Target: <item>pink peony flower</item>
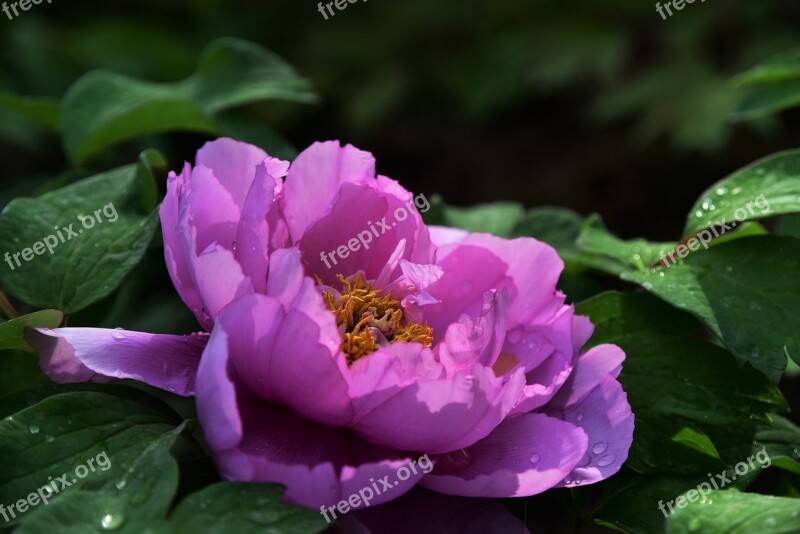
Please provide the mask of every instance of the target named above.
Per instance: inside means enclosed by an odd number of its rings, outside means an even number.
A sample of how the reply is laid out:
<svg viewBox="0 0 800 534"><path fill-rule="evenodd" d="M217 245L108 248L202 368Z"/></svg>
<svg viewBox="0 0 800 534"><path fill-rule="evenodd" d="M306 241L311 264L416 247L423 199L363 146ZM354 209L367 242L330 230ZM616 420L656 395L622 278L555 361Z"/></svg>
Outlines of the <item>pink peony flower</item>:
<svg viewBox="0 0 800 534"><path fill-rule="evenodd" d="M594 329L588 319L577 315L555 286L564 265L552 247L527 237L512 240L425 225L417 209L421 203L395 181L375 174L375 161L369 153L335 142L315 143L290 164L270 157L256 147L222 138L201 148L194 167L187 163L180 175L171 174L161 212L166 262L175 287L209 335L174 336L96 329L68 328L32 333L30 340L39 350L43 368L56 381L132 378L185 395L196 394L199 417L220 473L230 480L276 482L286 486L286 500L310 507L330 507L380 480L396 480L399 470L425 455L432 469L405 469L408 476L373 497L368 506L395 499L418 485L445 494L482 497L528 496L556 487L594 483L616 473L628 456L635 419L617 379L625 354L616 346L604 345L580 352Z"/></svg>

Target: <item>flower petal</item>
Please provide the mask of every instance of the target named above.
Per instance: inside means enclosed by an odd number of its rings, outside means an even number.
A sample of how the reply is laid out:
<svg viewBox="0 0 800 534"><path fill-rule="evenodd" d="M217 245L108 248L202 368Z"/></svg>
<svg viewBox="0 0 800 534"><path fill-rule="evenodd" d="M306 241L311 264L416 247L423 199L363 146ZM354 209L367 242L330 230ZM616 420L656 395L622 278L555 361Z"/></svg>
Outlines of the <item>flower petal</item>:
<svg viewBox="0 0 800 534"><path fill-rule="evenodd" d="M287 220L293 240L298 241L309 226L323 215L344 183L367 184L375 179L375 159L371 154L349 145L342 147L338 141L316 142L296 157L290 168L284 188L283 205Z"/></svg>
<svg viewBox="0 0 800 534"><path fill-rule="evenodd" d="M255 176L255 168L267 158L267 153L255 146L228 138L220 138L205 144L197 153L196 160L196 166L204 166L209 168L228 192L237 206L241 208ZM284 171L288 163L283 162Z"/></svg>
<svg viewBox="0 0 800 534"><path fill-rule="evenodd" d="M562 407L569 407L581 401L590 393L608 376L616 378L621 371L623 362L626 354L616 345L605 344L594 347L575 360L575 368L567 382L552 401L552 405Z"/></svg>
<svg viewBox="0 0 800 534"><path fill-rule="evenodd" d="M506 317L508 306L508 296L507 289L499 291L491 291L484 294L484 304L478 319L463 314L458 322L451 324L448 328L443 341L436 346L436 353L439 359L448 371L448 377L460 372L467 372L477 364L489 367L493 366L499 355L504 341L506 329Z"/></svg>
<svg viewBox="0 0 800 534"><path fill-rule="evenodd" d="M321 333L321 328L314 318L301 309L283 306L277 298L255 294L246 296L234 302L220 315L218 327L226 331L231 361L242 380L253 392L271 402L289 406L301 415L315 421L332 425L345 425L351 420L353 413L346 382L341 373L346 366L343 355L337 352L341 340L335 330L329 330L327 340ZM321 298L319 294L319 313L332 320L332 315L323 308Z"/></svg>
<svg viewBox="0 0 800 534"><path fill-rule="evenodd" d="M30 329L24 334L29 343L38 351L41 369L53 380L62 383L88 381L105 381L111 378L124 378L138 380L159 388L185 396L194 395L196 372L200 357L208 338L206 334L183 336L153 334L114 329L82 328L60 328L55 330L41 329Z"/></svg>
<svg viewBox="0 0 800 534"><path fill-rule="evenodd" d="M279 483L286 486L285 501L309 507L332 506L384 477L394 477L398 469L410 463L411 459L369 444L345 429L316 424L300 417L287 408L272 404L250 392L230 363L228 352L228 335L217 326L204 354L198 373L198 413L220 474L229 480ZM414 486L425 473L419 472L374 498L370 504L378 504L400 496Z"/></svg>
<svg viewBox="0 0 800 534"><path fill-rule="evenodd" d="M576 404L564 410L555 409L548 412L552 416L561 418L582 428L589 438L588 449L575 468L558 486L568 486L595 483L617 473L626 460L632 443L634 426L634 416L620 383L608 375L591 393Z"/></svg>
<svg viewBox="0 0 800 534"><path fill-rule="evenodd" d="M577 426L543 414L533 413L509 418L500 425L488 436L461 452L456 465L449 466L447 457L437 461L436 468L422 481L421 486L440 492L456 495L483 497L514 497L535 495L555 486L574 468L587 449L587 435Z"/></svg>
<svg viewBox="0 0 800 534"><path fill-rule="evenodd" d="M238 224L234 249L235 258L241 266L243 274L249 277L255 290L260 293L266 293L266 289L269 255L275 248L290 246L287 228L279 209L279 204L272 201L280 188L280 181L270 174L270 162L275 160L269 159L256 167L256 177L245 199L240 220Z"/></svg>
<svg viewBox="0 0 800 534"><path fill-rule="evenodd" d="M399 450L418 450L433 453L441 453L468 446L489 434L509 412L520 393L524 381L520 369L505 380L497 379L490 369L477 365L469 376L461 373L449 378L443 376L444 368L434 360L430 350L415 343L395 343L355 362L350 369L350 392L356 412L352 428L371 442Z"/></svg>

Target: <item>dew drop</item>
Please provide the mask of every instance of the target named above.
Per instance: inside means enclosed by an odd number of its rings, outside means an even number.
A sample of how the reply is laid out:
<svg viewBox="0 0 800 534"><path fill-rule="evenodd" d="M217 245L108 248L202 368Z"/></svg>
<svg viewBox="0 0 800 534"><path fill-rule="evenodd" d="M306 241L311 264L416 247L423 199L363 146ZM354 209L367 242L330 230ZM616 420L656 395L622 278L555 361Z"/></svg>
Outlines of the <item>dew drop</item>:
<svg viewBox="0 0 800 534"><path fill-rule="evenodd" d="M699 218L703 217L704 213L702 210L697 210L695 213L695 217Z"/></svg>
<svg viewBox="0 0 800 534"><path fill-rule="evenodd" d="M37 434L40 430L39 426L35 425L30 425L29 428L30 433L33 434Z"/></svg>
<svg viewBox="0 0 800 534"><path fill-rule="evenodd" d="M530 463L534 465L538 464L541 459L541 456L538 454L532 454L530 458Z"/></svg>
<svg viewBox="0 0 800 534"><path fill-rule="evenodd" d="M121 490L122 489L126 486L126 482L123 478L123 480L118 481L115 485L117 489Z"/></svg>
<svg viewBox="0 0 800 534"><path fill-rule="evenodd" d="M579 422L583 420L584 419L584 415L582 413L578 413L576 417L576 420Z"/></svg>
<svg viewBox="0 0 800 534"><path fill-rule="evenodd" d="M111 530L119 528L124 522L124 517L120 515L105 514L101 520L101 525L103 529Z"/></svg>
<svg viewBox="0 0 800 534"><path fill-rule="evenodd" d="M45 441L48 443L53 443L55 438L51 435L46 435L45 437Z"/></svg>
<svg viewBox="0 0 800 534"><path fill-rule="evenodd" d="M592 451L595 454L601 454L605 452L608 448L608 443L603 442L599 442L593 446Z"/></svg>
<svg viewBox="0 0 800 534"><path fill-rule="evenodd" d="M611 453L613 454L608 454L600 458L597 462L597 466L600 467L604 467L609 465L613 463L615 459L615 454Z"/></svg>
<svg viewBox="0 0 800 534"><path fill-rule="evenodd" d="M125 335L121 332L122 328L121 327L117 327L113 333L111 334L113 339L117 340L121 340L125 339Z"/></svg>

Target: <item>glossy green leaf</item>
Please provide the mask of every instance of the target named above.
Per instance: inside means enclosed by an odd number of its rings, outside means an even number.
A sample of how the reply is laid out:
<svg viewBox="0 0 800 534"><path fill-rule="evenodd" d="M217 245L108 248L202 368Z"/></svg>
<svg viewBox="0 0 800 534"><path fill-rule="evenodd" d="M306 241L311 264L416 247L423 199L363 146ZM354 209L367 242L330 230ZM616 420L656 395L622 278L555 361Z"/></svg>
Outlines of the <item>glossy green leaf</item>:
<svg viewBox="0 0 800 534"><path fill-rule="evenodd" d="M698 495L693 502L687 500L684 507L676 509L674 514L669 518L667 534L685 534L699 532L723 532L727 534L788 534L800 531L800 499L794 499L728 490L729 491L711 491L704 502Z"/></svg>
<svg viewBox="0 0 800 534"><path fill-rule="evenodd" d="M800 50L795 49L785 52L762 63L735 78L734 83L741 99L732 113L733 120L750 120L766 117L787 109L800 105Z"/></svg>
<svg viewBox="0 0 800 534"><path fill-rule="evenodd" d="M734 173L713 185L702 194L690 211L685 231L687 236L709 227L719 225L718 232L733 230L744 221L750 221L772 216L800 212L800 149L775 154L760 160Z"/></svg>
<svg viewBox="0 0 800 534"><path fill-rule="evenodd" d="M173 431L181 419L166 406L136 389L118 386L85 386L42 387L5 397L0 405L0 450L14 461L0 464L0 503L12 503L25 498L53 480L60 479L52 501L79 488L97 487L111 479L117 480L155 440L167 432Z"/></svg>
<svg viewBox="0 0 800 534"><path fill-rule="evenodd" d="M633 271L623 274L623 279L634 281L672 305L692 313L714 332L740 361L749 363L776 383L786 366L787 355L796 361L800 358L800 337L796 336L800 328L800 240L788 237L750 237L729 242L689 255L684 262L650 272Z"/></svg>
<svg viewBox="0 0 800 534"><path fill-rule="evenodd" d="M119 168L77 182L35 198L20 198L13 201L0 213L0 250L7 253L0 267L0 279L11 294L33 306L41 308L55 308L67 313L77 311L110 294L121 282L127 273L139 262L157 227L158 211L142 212L142 204L150 205L153 201L152 176L142 170L143 163L138 164Z"/></svg>
<svg viewBox="0 0 800 534"><path fill-rule="evenodd" d="M311 103L315 98L306 81L298 77L294 70L279 57L255 44L237 39L225 38L211 43L203 53L196 70L191 76L179 82L164 84L152 83L105 71L90 72L75 83L63 98L60 126L67 152L75 163L80 164L111 145L149 133L179 130L222 135L215 121L215 114L229 108L267 99L277 99Z"/></svg>

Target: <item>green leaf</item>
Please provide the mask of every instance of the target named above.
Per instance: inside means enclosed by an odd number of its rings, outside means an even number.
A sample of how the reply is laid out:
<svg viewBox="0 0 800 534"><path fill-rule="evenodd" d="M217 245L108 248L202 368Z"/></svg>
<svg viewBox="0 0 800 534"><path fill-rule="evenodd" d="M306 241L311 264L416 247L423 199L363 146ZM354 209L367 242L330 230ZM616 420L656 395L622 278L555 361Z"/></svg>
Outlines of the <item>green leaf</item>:
<svg viewBox="0 0 800 534"><path fill-rule="evenodd" d="M710 438L703 432L697 428L683 427L680 431L673 435L671 440L683 444L708 456L719 459L719 454Z"/></svg>
<svg viewBox="0 0 800 534"><path fill-rule="evenodd" d="M775 154L760 160L734 173L713 185L703 193L690 211L685 231L686 236L709 227L726 224L734 228L743 222L778 215L800 212L800 149Z"/></svg>
<svg viewBox="0 0 800 534"><path fill-rule="evenodd" d="M25 327L42 328L55 328L59 326L63 319L63 314L57 310L42 310L10 320L4 323L0 324L0 350L10 350L17 349L31 351L31 349L24 339L23 335Z"/></svg>
<svg viewBox="0 0 800 534"><path fill-rule="evenodd" d="M101 487L84 491L73 491L49 505L26 517L20 530L20 534L56 531L79 534L112 530L124 533L148 532L170 534L202 532L215 533L235 532L252 533L272 532L276 534L302 532L313 534L325 530L328 526L318 512L280 503L284 488L270 484L216 483L190 495L178 505L170 517L166 517L178 486L178 464L168 450L183 429L182 425L176 429L161 436L150 444L133 465L120 475L108 481Z"/></svg>
<svg viewBox="0 0 800 534"><path fill-rule="evenodd" d="M24 97L5 92L0 92L0 109L9 111L22 118L36 124L41 127L51 131L57 131L58 118L59 114L59 105L57 101L48 98L34 97Z"/></svg>
<svg viewBox="0 0 800 534"><path fill-rule="evenodd" d="M689 255L685 261L657 271L623 273L622 278L639 284L667 302L696 316L731 350L738 360L749 363L777 384L785 368L787 355L796 361L800 358L800 338L796 335L800 328L800 277L798 273L798 258L800 254L800 240L788 237L746 237Z"/></svg>
<svg viewBox="0 0 800 534"><path fill-rule="evenodd" d="M14 503L63 475L68 486L58 483L58 492L52 497L53 501L80 488L98 487L110 479L117 480L146 449L163 434L173 431L180 420L168 407L139 391L117 386L44 387L17 393L3 399L0 408L4 417L0 422L0 449L7 460L0 465L0 503Z"/></svg>
<svg viewBox="0 0 800 534"><path fill-rule="evenodd" d="M636 270L643 271L660 260L662 256L671 251L674 247L674 243L652 243L642 239L627 241L622 240L609 233L599 216L595 214L589 217L583 224L578 241L579 246L582 251L611 259L616 263L607 262L599 265L606 267L606 272L617 275L629 270Z"/></svg>
<svg viewBox="0 0 800 534"><path fill-rule="evenodd" d="M152 205L152 186L145 183L154 179L142 169L147 164L141 163L119 168L77 182L35 198L20 198L13 201L0 213L0 249L9 253L1 265L0 278L9 292L32 306L40 308L56 308L66 313L73 313L109 295L140 260L158 225L158 211L142 212L142 204ZM75 235L71 235L65 228L71 228ZM23 254L27 254L31 261L27 261ZM48 250L45 239L51 246Z"/></svg>
<svg viewBox="0 0 800 534"><path fill-rule="evenodd" d="M203 532L224 534L232 531L256 534L267 531L278 534L300 532L312 534L323 531L328 526L318 512L279 503L284 489L275 485L220 482L189 496L179 505L168 521L166 532L177 534L191 534L199 531Z"/></svg>
<svg viewBox="0 0 800 534"><path fill-rule="evenodd" d="M515 226L525 212L521 204L514 202L500 202L473 206L464 208L446 205L439 196L432 198L430 212L426 218L430 224L459 228L472 232L482 232L501 237L510 237Z"/></svg>
<svg viewBox="0 0 800 534"><path fill-rule="evenodd" d="M67 152L76 164L82 163L111 145L149 133L179 130L222 135L214 117L219 112L232 107L268 99L277 99L301 102L314 102L315 98L306 81L300 78L291 67L276 55L250 42L225 37L212 43L203 52L196 71L187 78L179 82L164 84L152 83L105 71L90 72L75 82L63 99L60 126Z"/></svg>
<svg viewBox="0 0 800 534"><path fill-rule="evenodd" d="M713 429L742 424L743 416L751 424L769 425L768 413L787 407L780 391L765 378L746 368L739 368L730 354L718 346L693 340L700 325L689 316L644 293L608 293L579 304L576 311L591 318L597 328L588 346L613 342L621 347L627 354L620 379L636 417L634 440L628 463L631 468L644 473L669 472L679 474L706 473L710 469L720 473L725 467L719 460L738 462L742 450L733 450L727 456L713 436ZM688 439L685 427L693 429L693 437ZM743 440L749 453L752 439Z"/></svg>
<svg viewBox="0 0 800 534"><path fill-rule="evenodd" d="M740 100L730 117L734 120L751 120L766 117L787 109L800 105L800 50L791 50L773 58L736 77L733 82L739 92Z"/></svg>
<svg viewBox="0 0 800 534"><path fill-rule="evenodd" d="M794 499L727 490L729 491L713 491L708 494L706 503L695 495L695 502L689 502L682 508L677 508L669 519L667 533L672 534L683 534L693 532L724 532L728 534L748 534L756 532L760 534L779 534L800 532L800 499Z"/></svg>

